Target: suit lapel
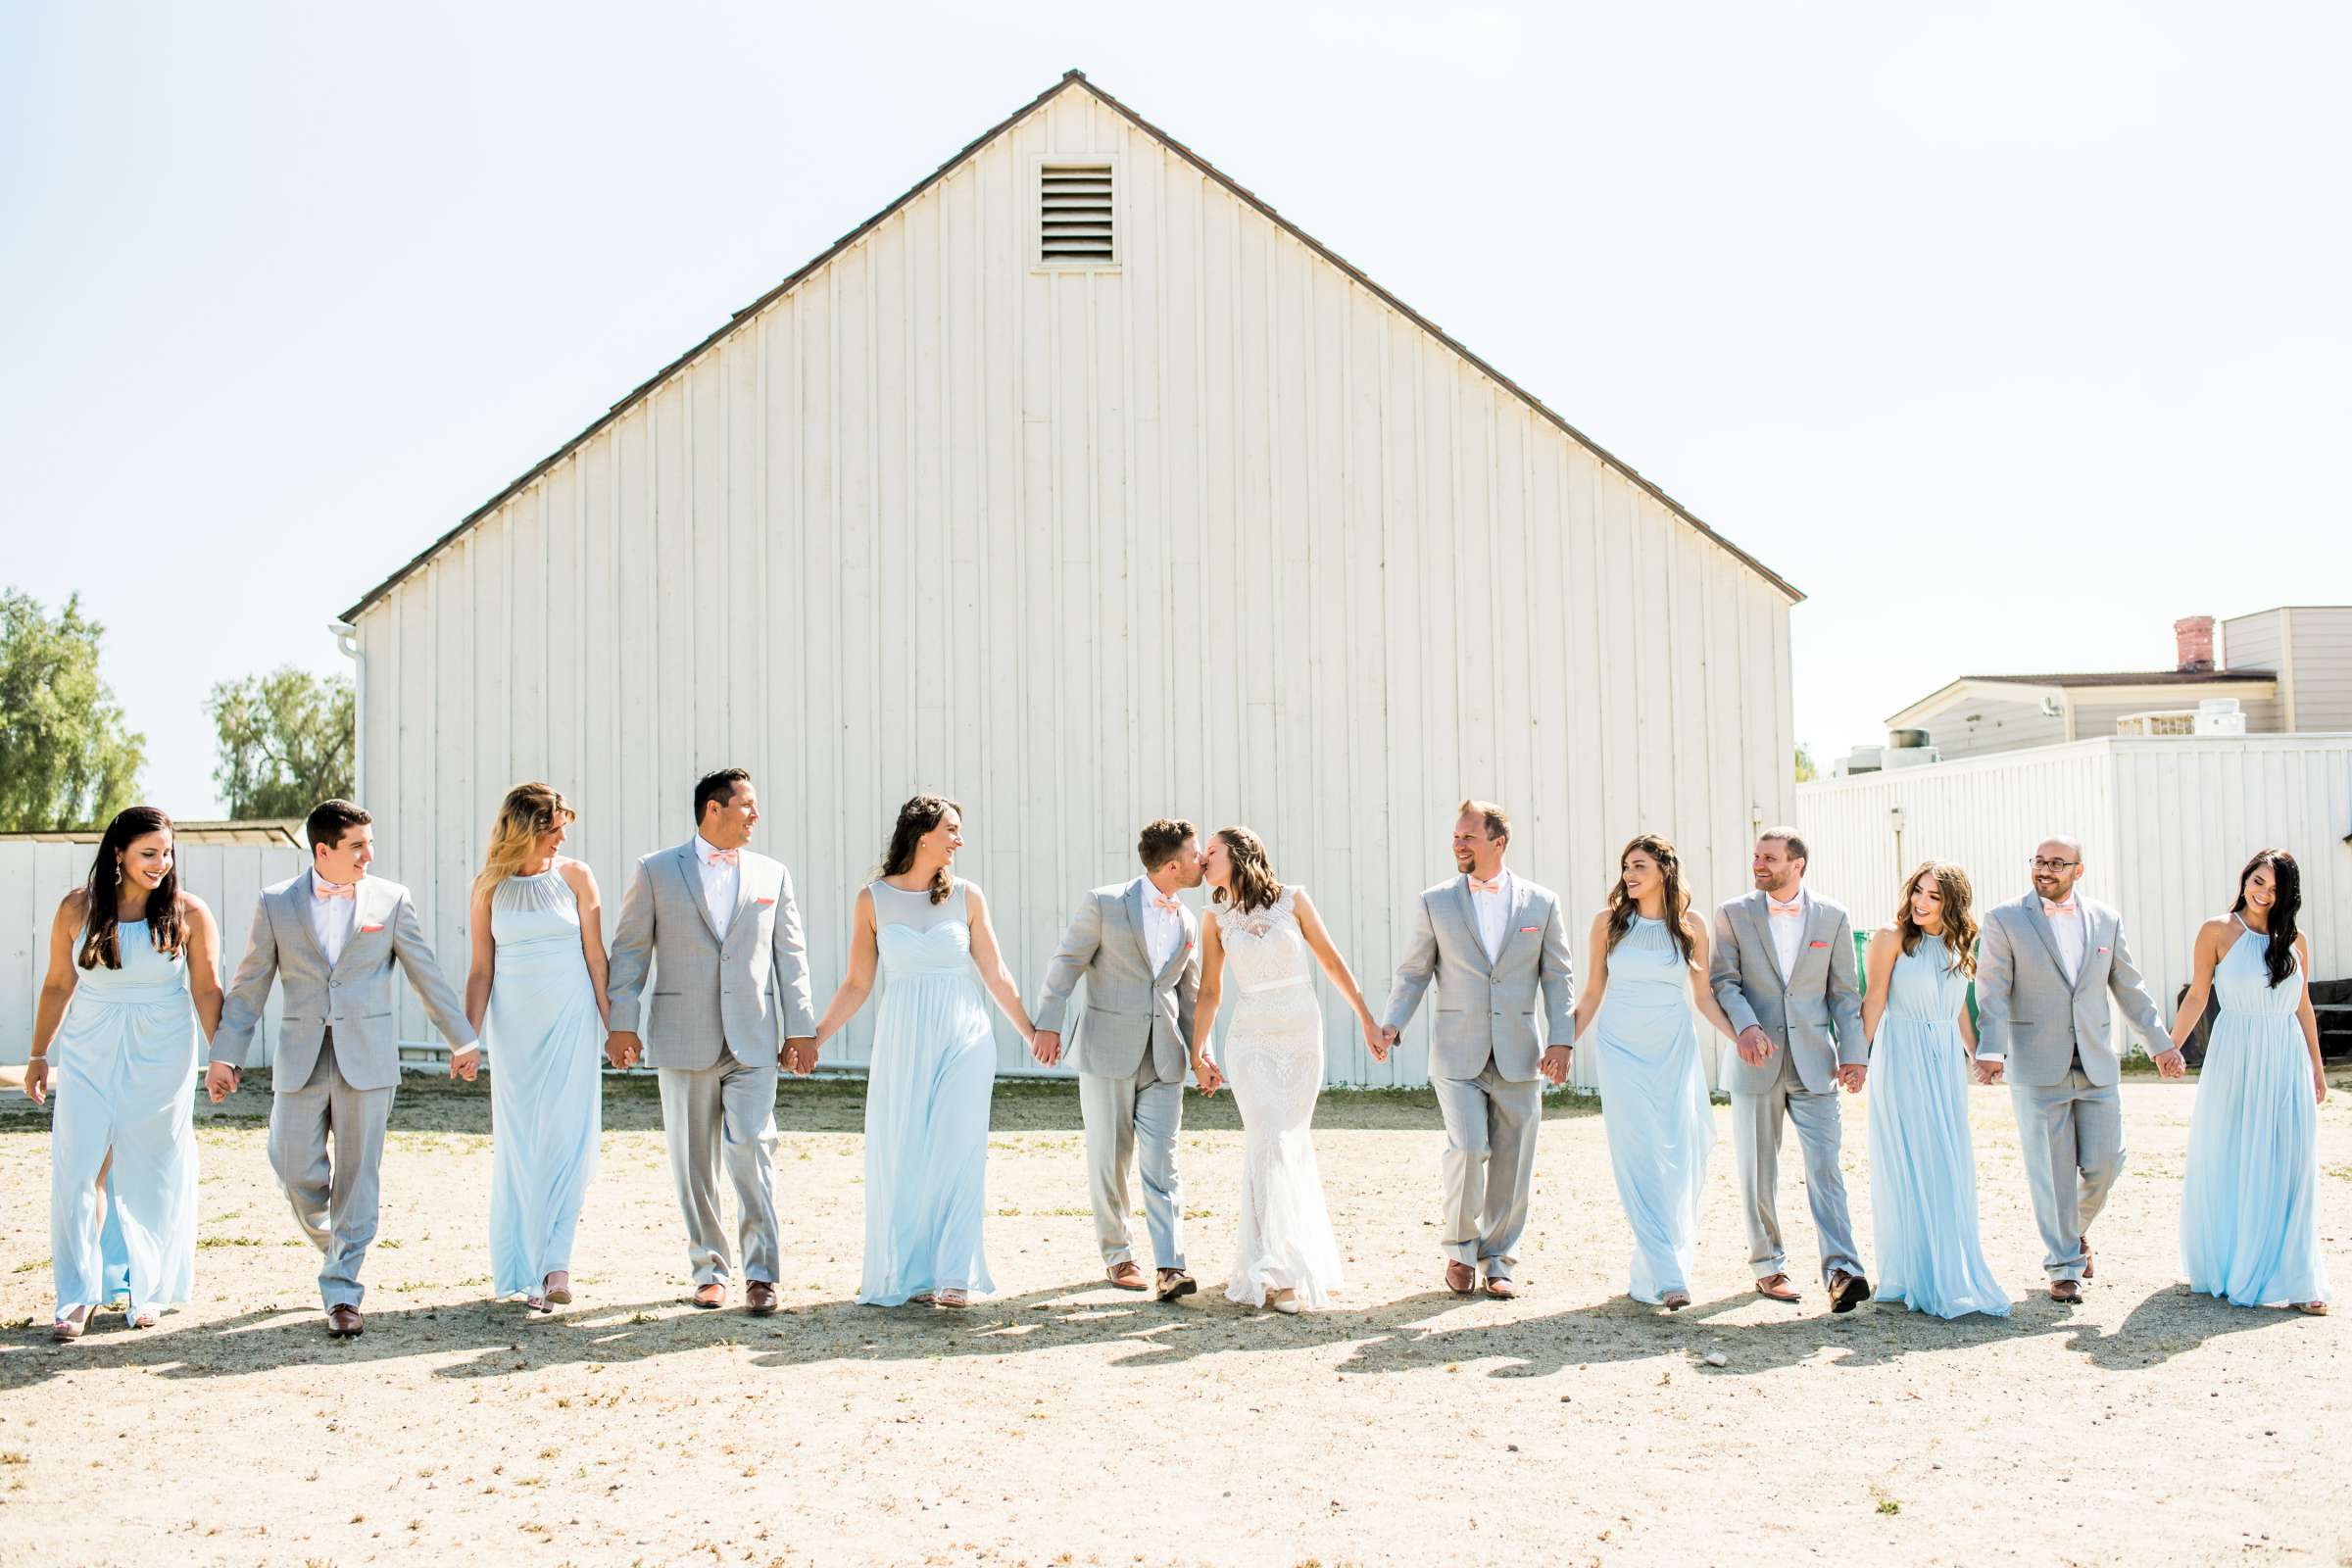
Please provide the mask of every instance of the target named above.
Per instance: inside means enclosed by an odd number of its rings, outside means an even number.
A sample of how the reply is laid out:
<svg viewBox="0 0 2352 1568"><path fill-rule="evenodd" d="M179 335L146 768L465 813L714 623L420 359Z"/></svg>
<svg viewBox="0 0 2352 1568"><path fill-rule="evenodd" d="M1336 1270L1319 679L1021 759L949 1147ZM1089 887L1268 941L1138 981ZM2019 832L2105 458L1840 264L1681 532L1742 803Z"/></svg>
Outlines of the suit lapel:
<svg viewBox="0 0 2352 1568"><path fill-rule="evenodd" d="M284 905L297 931L300 945L307 952L322 977L330 972L330 967L318 941L310 906L313 902L312 872L307 869L282 895Z"/></svg>
<svg viewBox="0 0 2352 1568"><path fill-rule="evenodd" d="M1828 916L1820 901L1808 897L1796 962L1800 966L1806 962L1818 940L1826 949L1828 938L1835 933L1829 927Z"/></svg>
<svg viewBox="0 0 2352 1568"><path fill-rule="evenodd" d="M1525 882L1513 875L1511 882L1512 894L1511 905L1502 937L1500 949L1493 959L1494 964L1497 969L1516 946L1524 925L1532 897Z"/></svg>
<svg viewBox="0 0 2352 1568"><path fill-rule="evenodd" d="M2098 949L2099 909L2077 894L2079 917L2082 928L2082 956L2071 983L2073 994L2080 995L2092 967L2092 960Z"/></svg>
<svg viewBox="0 0 2352 1568"><path fill-rule="evenodd" d="M2065 969L2063 958L2050 923L2040 906L2041 902L2037 894L2029 894L2022 905L2029 926L2035 931L2050 958L2054 969L2061 981L2071 984Z"/></svg>
<svg viewBox="0 0 2352 1568"><path fill-rule="evenodd" d="M1136 948L1141 966L1148 972L1152 970L1145 908L1145 893L1146 881L1140 879L1130 883L1120 898L1119 905Z"/></svg>
<svg viewBox="0 0 2352 1568"><path fill-rule="evenodd" d="M1473 896L1470 891L1468 874L1458 875L1453 890L1455 904L1472 951L1478 954L1484 960L1484 966L1491 971L1494 961L1493 956L1487 954L1480 932Z"/></svg>
<svg viewBox="0 0 2352 1568"><path fill-rule="evenodd" d="M355 889L350 928L345 937L342 950L329 969L330 976L341 973L368 925L384 923L382 915L374 910L378 901L371 887L372 879L364 876Z"/></svg>
<svg viewBox="0 0 2352 1568"><path fill-rule="evenodd" d="M719 934L710 917L702 887L700 868L693 844L689 843L678 847L673 854L673 862L687 899L714 943L719 942Z"/></svg>
<svg viewBox="0 0 2352 1568"><path fill-rule="evenodd" d="M1154 976L1154 989L1166 984L1170 978L1181 970L1197 939L1190 913L1180 917L1180 928L1183 938ZM1147 967L1150 961L1147 942L1145 952Z"/></svg>
<svg viewBox="0 0 2352 1568"><path fill-rule="evenodd" d="M748 852L742 852L738 859L738 885L736 901L728 929L729 935L741 927L753 906L758 893L753 881L754 861ZM764 870L761 875L764 880Z"/></svg>
<svg viewBox="0 0 2352 1568"><path fill-rule="evenodd" d="M1785 992L1790 983L1780 963L1777 945L1771 929L1768 896L1760 890L1749 894L1742 902L1750 924L1756 934L1769 966Z"/></svg>

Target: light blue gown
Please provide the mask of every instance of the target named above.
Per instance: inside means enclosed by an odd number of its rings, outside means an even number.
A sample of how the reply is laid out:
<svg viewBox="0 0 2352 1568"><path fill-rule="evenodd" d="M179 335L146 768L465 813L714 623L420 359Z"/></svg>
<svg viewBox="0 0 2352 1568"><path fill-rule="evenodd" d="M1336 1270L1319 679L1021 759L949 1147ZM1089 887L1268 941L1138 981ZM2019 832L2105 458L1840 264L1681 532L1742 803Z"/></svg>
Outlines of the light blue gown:
<svg viewBox="0 0 2352 1568"><path fill-rule="evenodd" d="M1875 1297L1949 1320L1969 1313L2009 1316L2012 1299L1994 1276L1981 1247L1976 1166L1968 1104L1968 1060L1958 1020L1970 982L1942 939L1922 934L1917 953L1897 955L1869 1059L1869 1132L1875 1241L1880 1279Z"/></svg>
<svg viewBox="0 0 2352 1568"><path fill-rule="evenodd" d="M2266 938L2244 930L2216 968L2212 985L2221 1004L2199 1075L2190 1130L2180 1229L2183 1259L2191 1289L2243 1306L2330 1300L2330 1292L2318 1232L2317 1112L2310 1056L2297 1015L2306 980L2298 961L2284 984L2271 988L2265 958Z"/></svg>
<svg viewBox="0 0 2352 1568"><path fill-rule="evenodd" d="M859 1303L893 1306L937 1290L994 1291L984 1256L985 1163L996 1059L992 1023L972 956L966 884L959 881L944 904L877 882L872 885L882 992L868 1074L865 1115L865 1248Z"/></svg>
<svg viewBox="0 0 2352 1568"><path fill-rule="evenodd" d="M1637 1300L1656 1305L1668 1290L1689 1290L1698 1213L1715 1130L1692 1014L1690 970L1664 922L1639 916L1608 956L1606 991L1592 1028L1596 1074L1617 1189L1635 1240L1629 1294Z"/></svg>
<svg viewBox="0 0 2352 1568"><path fill-rule="evenodd" d="M59 1314L127 1293L132 1315L183 1304L192 1293L198 1161L192 1119L193 1094L202 1043L183 956L157 953L146 920L121 922L116 933L122 968L75 968L76 988L49 1051L55 1073L55 1108L52 1121L52 1262ZM104 1221L96 1179L112 1152Z"/></svg>
<svg viewBox="0 0 2352 1568"><path fill-rule="evenodd" d="M493 1125L490 1232L494 1296L539 1296L546 1274L568 1269L578 1216L595 1169L601 1129L601 1066L605 1033L584 955L579 911L568 882L554 868L536 876L511 876L492 891L493 980L481 1030L490 1079Z"/></svg>

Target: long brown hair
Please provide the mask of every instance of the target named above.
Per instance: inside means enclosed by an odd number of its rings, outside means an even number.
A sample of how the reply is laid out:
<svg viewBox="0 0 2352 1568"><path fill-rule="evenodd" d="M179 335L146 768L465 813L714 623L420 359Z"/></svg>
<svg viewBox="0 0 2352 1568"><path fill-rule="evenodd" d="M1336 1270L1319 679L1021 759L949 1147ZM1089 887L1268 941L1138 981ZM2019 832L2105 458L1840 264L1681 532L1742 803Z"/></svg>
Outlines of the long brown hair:
<svg viewBox="0 0 2352 1568"><path fill-rule="evenodd" d="M1630 841L1620 855L1620 877L1611 885L1607 944L1611 952L1630 930L1639 911L1636 901L1627 893L1622 874L1627 859L1636 852L1645 853L1658 866L1664 882L1665 923L1686 964L1693 957L1693 938L1689 925L1690 894L1683 884L1680 858L1670 841L1656 834L1641 834Z"/></svg>
<svg viewBox="0 0 2352 1568"><path fill-rule="evenodd" d="M576 813L563 795L545 782L531 781L514 786L503 799L482 867L472 885L476 895L496 887L535 857L538 839L576 819Z"/></svg>
<svg viewBox="0 0 2352 1568"><path fill-rule="evenodd" d="M1942 939L1953 957L1952 968L1973 978L1977 969L1978 925L1972 913L1973 888L1965 870L1950 861L1924 860L1902 884L1894 923L1903 956L1915 955L1927 933L1915 921L1912 911L1912 896L1923 876L1934 875L1942 899Z"/></svg>
<svg viewBox="0 0 2352 1568"><path fill-rule="evenodd" d="M2241 915L2247 906L2245 884L2258 867L2268 864L2274 879L2274 901L2269 912L2265 957L2270 987L2276 989L2292 974L2296 958L2294 949L2301 899L2299 867L2291 854L2281 849L2264 849L2251 858L2241 871L2238 892L2231 913Z"/></svg>
<svg viewBox="0 0 2352 1568"><path fill-rule="evenodd" d="M1214 900L1222 903L1230 896L1236 911L1246 914L1273 905L1283 894L1283 884L1275 878L1264 844L1251 829L1236 825L1218 829L1215 836L1227 849L1229 868L1228 886L1211 894Z"/></svg>
<svg viewBox="0 0 2352 1568"><path fill-rule="evenodd" d="M904 874L911 869L918 841L941 824L949 810L962 816L962 807L954 800L931 794L919 794L906 802L900 809L881 869L882 878ZM928 890L930 904L942 905L953 892L954 879L948 866L942 865L935 873Z"/></svg>
<svg viewBox="0 0 2352 1568"><path fill-rule="evenodd" d="M119 904L123 881L122 857L131 843L154 832L174 833L171 818L159 808L141 806L122 809L106 827L85 883L87 905L86 935L76 957L79 968L121 969ZM174 843L174 852L171 867L148 897L144 913L151 943L159 953L178 954L184 939Z"/></svg>

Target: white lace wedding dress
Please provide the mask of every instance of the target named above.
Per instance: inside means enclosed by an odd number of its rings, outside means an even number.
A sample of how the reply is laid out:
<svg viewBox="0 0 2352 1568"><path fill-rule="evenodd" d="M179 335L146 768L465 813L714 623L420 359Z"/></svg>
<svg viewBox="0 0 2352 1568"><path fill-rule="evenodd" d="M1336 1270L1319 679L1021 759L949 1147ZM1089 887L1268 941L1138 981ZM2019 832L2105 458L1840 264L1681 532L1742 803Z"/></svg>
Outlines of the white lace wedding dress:
<svg viewBox="0 0 2352 1568"><path fill-rule="evenodd" d="M1272 906L1244 914L1227 907L1216 911L1226 965L1226 991L1235 999L1222 1063L1244 1124L1245 1153L1238 1250L1226 1295L1232 1301L1263 1307L1270 1294L1289 1287L1302 1308L1321 1308L1344 1282L1310 1138L1310 1123L1325 1072L1321 1010L1313 983L1313 960L1295 916L1295 890L1287 887Z"/></svg>

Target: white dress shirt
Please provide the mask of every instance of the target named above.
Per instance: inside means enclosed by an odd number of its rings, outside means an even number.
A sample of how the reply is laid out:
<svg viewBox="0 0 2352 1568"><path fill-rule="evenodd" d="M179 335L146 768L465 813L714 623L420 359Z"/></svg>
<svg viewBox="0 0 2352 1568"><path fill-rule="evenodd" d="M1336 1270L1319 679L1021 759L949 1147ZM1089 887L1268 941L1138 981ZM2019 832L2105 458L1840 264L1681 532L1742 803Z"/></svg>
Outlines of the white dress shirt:
<svg viewBox="0 0 2352 1568"><path fill-rule="evenodd" d="M722 943L726 938L739 897L741 881L740 851L733 860L713 860L722 853L698 833L693 841L705 903L714 930Z"/></svg>
<svg viewBox="0 0 2352 1568"><path fill-rule="evenodd" d="M1493 893L1484 893L1472 888L1469 893L1480 938L1491 962L1497 957L1504 944L1509 914L1514 895L1511 873L1504 867L1497 874L1498 889ZM1470 882L1477 880L1472 872Z"/></svg>
<svg viewBox="0 0 2352 1568"><path fill-rule="evenodd" d="M1144 906L1144 931L1149 958L1154 974L1163 969L1184 941L1184 924L1181 910L1171 910L1158 906L1159 892L1147 877L1138 879Z"/></svg>
<svg viewBox="0 0 2352 1568"><path fill-rule="evenodd" d="M1796 899L1784 903L1767 892L1767 921L1775 947L1781 972L1785 980L1792 975L1800 954L1809 904L1808 896L1801 887ZM1789 909L1797 911L1793 916L1774 911Z"/></svg>
<svg viewBox="0 0 2352 1568"><path fill-rule="evenodd" d="M2044 912L2055 939L2064 975L2070 986L2077 982L2081 972L2085 944L2085 935L2080 895L2070 895L2071 909L2060 913Z"/></svg>
<svg viewBox="0 0 2352 1568"><path fill-rule="evenodd" d="M330 967L337 962L355 927L359 885L352 884L350 897L331 896L320 898L319 891L337 887L319 876L314 868L310 917L314 933L320 950Z"/></svg>

